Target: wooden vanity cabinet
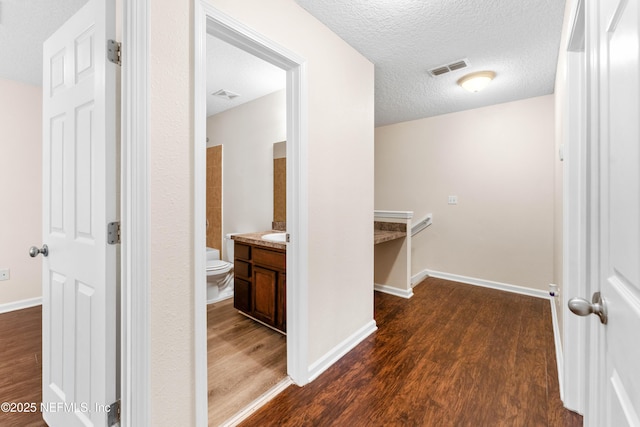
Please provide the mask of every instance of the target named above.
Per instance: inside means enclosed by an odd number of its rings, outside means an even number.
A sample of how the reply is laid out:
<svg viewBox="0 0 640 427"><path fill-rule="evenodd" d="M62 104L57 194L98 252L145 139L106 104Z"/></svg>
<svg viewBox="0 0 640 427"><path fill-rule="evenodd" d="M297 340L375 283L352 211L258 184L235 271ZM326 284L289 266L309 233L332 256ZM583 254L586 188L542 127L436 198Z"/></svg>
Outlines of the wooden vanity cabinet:
<svg viewBox="0 0 640 427"><path fill-rule="evenodd" d="M252 279L251 274L251 246L234 242L234 307L239 310L246 313L251 313L253 308L251 295L252 295L251 283Z"/></svg>
<svg viewBox="0 0 640 427"><path fill-rule="evenodd" d="M284 332L286 331L286 252L281 250L243 243L235 242L235 257L234 264L235 278L234 307L244 313L266 324Z"/></svg>
<svg viewBox="0 0 640 427"><path fill-rule="evenodd" d="M276 327L286 333L286 274L287 273L283 272L278 275L278 281L277 306L282 308L276 311Z"/></svg>
<svg viewBox="0 0 640 427"><path fill-rule="evenodd" d="M252 311L251 300L251 282L241 279L235 277L234 286L234 307L239 310L246 313L250 313Z"/></svg>
<svg viewBox="0 0 640 427"><path fill-rule="evenodd" d="M272 326L276 325L277 282L277 272L273 270L267 269L257 266L253 268L253 278L252 282L254 291L252 296L253 298L253 316L257 319L262 321Z"/></svg>

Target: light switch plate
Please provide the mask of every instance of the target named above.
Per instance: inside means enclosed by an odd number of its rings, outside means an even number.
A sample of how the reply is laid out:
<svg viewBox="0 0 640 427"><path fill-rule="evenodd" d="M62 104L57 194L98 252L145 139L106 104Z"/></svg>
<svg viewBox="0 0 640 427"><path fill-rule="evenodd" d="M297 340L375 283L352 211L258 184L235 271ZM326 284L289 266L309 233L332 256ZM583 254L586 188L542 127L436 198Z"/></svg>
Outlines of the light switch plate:
<svg viewBox="0 0 640 427"><path fill-rule="evenodd" d="M10 276L10 272L9 268L0 268L0 281L4 281L9 280Z"/></svg>
<svg viewBox="0 0 640 427"><path fill-rule="evenodd" d="M453 195L449 195L451 196L448 196L448 204L451 205L456 205L458 204L458 200L457 196Z"/></svg>

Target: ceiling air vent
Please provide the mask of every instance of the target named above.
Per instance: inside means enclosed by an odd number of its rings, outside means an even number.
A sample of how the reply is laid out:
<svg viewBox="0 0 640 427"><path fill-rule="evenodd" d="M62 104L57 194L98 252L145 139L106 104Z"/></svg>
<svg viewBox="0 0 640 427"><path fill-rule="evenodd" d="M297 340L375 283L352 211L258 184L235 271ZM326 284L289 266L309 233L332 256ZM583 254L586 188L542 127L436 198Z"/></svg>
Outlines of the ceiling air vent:
<svg viewBox="0 0 640 427"><path fill-rule="evenodd" d="M232 100L240 96L241 95L228 90L221 89L211 94L214 96L224 99L228 100Z"/></svg>
<svg viewBox="0 0 640 427"><path fill-rule="evenodd" d="M446 65L439 66L428 71L431 76L435 77L454 71L468 67L469 63L468 59L462 59Z"/></svg>
<svg viewBox="0 0 640 427"><path fill-rule="evenodd" d="M433 76L437 76L450 72L450 69L447 67L441 67L434 69L430 70L430 72Z"/></svg>
<svg viewBox="0 0 640 427"><path fill-rule="evenodd" d="M460 69L465 68L468 66L466 61L464 60L462 60L448 65L448 68L452 71L454 71Z"/></svg>

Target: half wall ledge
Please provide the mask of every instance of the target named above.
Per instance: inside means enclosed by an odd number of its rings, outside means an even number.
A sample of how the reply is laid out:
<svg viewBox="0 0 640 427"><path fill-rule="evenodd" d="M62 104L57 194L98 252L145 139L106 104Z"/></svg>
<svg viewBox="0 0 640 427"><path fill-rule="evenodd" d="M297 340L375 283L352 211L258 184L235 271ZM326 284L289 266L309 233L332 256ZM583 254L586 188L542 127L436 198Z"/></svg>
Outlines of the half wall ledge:
<svg viewBox="0 0 640 427"><path fill-rule="evenodd" d="M413 211L374 211L374 290L409 299L413 294L411 283L411 232L406 232L412 229L411 223L413 215Z"/></svg>

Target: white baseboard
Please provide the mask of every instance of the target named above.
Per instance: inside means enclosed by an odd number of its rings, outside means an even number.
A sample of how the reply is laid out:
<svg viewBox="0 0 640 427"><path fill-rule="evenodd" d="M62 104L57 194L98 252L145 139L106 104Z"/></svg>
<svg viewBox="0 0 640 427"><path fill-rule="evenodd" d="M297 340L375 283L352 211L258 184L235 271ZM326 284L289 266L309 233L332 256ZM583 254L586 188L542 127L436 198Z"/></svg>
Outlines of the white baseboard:
<svg viewBox="0 0 640 427"><path fill-rule="evenodd" d="M207 300L207 305L217 303L234 297L233 292L232 294L223 296L224 297L219 297L208 299Z"/></svg>
<svg viewBox="0 0 640 427"><path fill-rule="evenodd" d="M557 367L558 378L560 397L564 403L564 364L563 351L559 328L558 318L556 306L555 299L554 297L549 297L551 308L552 319L554 339Z"/></svg>
<svg viewBox="0 0 640 427"><path fill-rule="evenodd" d="M241 423L256 411L271 400L290 385L294 384L290 377L287 377L279 382L266 392L263 394L222 424L221 427L235 427Z"/></svg>
<svg viewBox="0 0 640 427"><path fill-rule="evenodd" d="M377 291L388 294L408 299L412 297L413 293L412 289L405 290L389 286L377 284L374 284L374 290Z"/></svg>
<svg viewBox="0 0 640 427"><path fill-rule="evenodd" d="M4 304L0 304L0 314L3 313L9 312L41 305L42 303L42 297L37 297L35 298L27 299Z"/></svg>
<svg viewBox="0 0 640 427"><path fill-rule="evenodd" d="M464 283L489 288L514 293L536 297L538 298L549 299L547 291L498 282L458 275L454 274L429 270L425 270L419 274L423 274L426 273L427 276Z"/></svg>
<svg viewBox="0 0 640 427"><path fill-rule="evenodd" d="M370 321L330 351L317 361L310 365L308 374L309 382L313 381L315 379L342 357L370 335L377 330L375 319Z"/></svg>
<svg viewBox="0 0 640 427"><path fill-rule="evenodd" d="M411 277L411 283L412 287L414 287L419 284L425 279L429 276L427 270L424 270L415 275Z"/></svg>

